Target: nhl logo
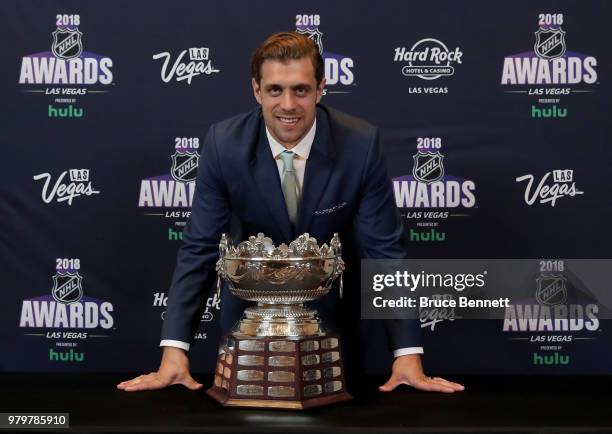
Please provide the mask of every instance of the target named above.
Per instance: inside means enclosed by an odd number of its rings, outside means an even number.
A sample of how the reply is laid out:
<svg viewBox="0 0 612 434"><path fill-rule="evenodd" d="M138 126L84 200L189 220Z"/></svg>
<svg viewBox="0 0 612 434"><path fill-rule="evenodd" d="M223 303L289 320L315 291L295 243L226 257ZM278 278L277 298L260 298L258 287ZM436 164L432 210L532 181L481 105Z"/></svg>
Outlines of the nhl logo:
<svg viewBox="0 0 612 434"><path fill-rule="evenodd" d="M413 171L413 175L416 180L429 184L439 180L444 176L443 160L444 156L438 152L432 153L430 152L424 153L419 152L413 156L414 162Z"/></svg>
<svg viewBox="0 0 612 434"><path fill-rule="evenodd" d="M308 28L304 29L296 29L297 33L305 35L309 38L315 42L319 49L320 54L323 55L323 50L322 39L323 33L318 30L318 28Z"/></svg>
<svg viewBox="0 0 612 434"><path fill-rule="evenodd" d="M83 295L82 278L78 273L58 273L53 276L53 280L54 284L52 290L52 297L58 302L66 304L74 303L80 301Z"/></svg>
<svg viewBox="0 0 612 434"><path fill-rule="evenodd" d="M536 279L537 283L536 300L542 305L551 306L565 303L567 299L566 279L562 276L552 275L542 275Z"/></svg>
<svg viewBox="0 0 612 434"><path fill-rule="evenodd" d="M543 59L552 59L560 57L564 55L566 50L565 39L565 32L559 28L560 29L545 29L541 28L535 33L536 39L534 46L534 50L537 56Z"/></svg>
<svg viewBox="0 0 612 434"><path fill-rule="evenodd" d="M52 34L54 39L52 46L52 53L58 58L65 60L78 57L81 55L83 49L82 44L82 33L77 29L67 29L57 28Z"/></svg>
<svg viewBox="0 0 612 434"><path fill-rule="evenodd" d="M171 174L174 180L181 182L192 182L196 179L199 156L197 153L180 153L177 151L172 156L172 163Z"/></svg>

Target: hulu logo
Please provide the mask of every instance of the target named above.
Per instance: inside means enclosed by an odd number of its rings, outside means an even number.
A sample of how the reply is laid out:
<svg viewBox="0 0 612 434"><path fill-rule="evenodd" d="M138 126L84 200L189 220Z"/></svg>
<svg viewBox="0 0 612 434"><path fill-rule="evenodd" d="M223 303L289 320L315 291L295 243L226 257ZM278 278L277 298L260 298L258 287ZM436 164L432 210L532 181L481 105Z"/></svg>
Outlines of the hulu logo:
<svg viewBox="0 0 612 434"><path fill-rule="evenodd" d="M168 240L173 241L178 241L183 239L183 233L182 231L178 231L171 228L168 228Z"/></svg>
<svg viewBox="0 0 612 434"><path fill-rule="evenodd" d="M69 352L61 351L54 351L53 349L49 349L49 360L51 361L74 362L82 362L84 359L84 352L75 352L74 349L70 349Z"/></svg>
<svg viewBox="0 0 612 434"><path fill-rule="evenodd" d="M550 108L539 108L532 104L531 111L531 118L563 118L567 117L567 108L561 108L554 105Z"/></svg>
<svg viewBox="0 0 612 434"><path fill-rule="evenodd" d="M433 241L445 241L445 232L439 232L432 228L431 230L427 231L415 231L411 227L409 237L410 235L410 241L424 242Z"/></svg>
<svg viewBox="0 0 612 434"><path fill-rule="evenodd" d="M68 107L64 107L56 108L49 104L48 109L48 117L59 118L80 118L84 116L84 109L82 108L73 107L72 105L68 105Z"/></svg>
<svg viewBox="0 0 612 434"><path fill-rule="evenodd" d="M551 355L539 355L536 351L533 354L533 365L568 365L570 361L570 355L561 355L557 352Z"/></svg>

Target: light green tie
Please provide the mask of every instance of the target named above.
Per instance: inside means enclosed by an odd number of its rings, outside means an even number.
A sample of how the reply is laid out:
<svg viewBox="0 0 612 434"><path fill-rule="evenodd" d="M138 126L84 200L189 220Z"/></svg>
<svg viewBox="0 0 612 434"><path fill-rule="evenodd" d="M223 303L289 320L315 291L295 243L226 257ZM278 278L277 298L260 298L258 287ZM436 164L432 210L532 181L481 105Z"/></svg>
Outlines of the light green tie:
<svg viewBox="0 0 612 434"><path fill-rule="evenodd" d="M284 174L282 182L282 189L284 196L290 221L294 226L297 222L298 216L297 178L296 180L296 174L293 165L293 160L296 154L288 150L281 152L280 156L284 164Z"/></svg>

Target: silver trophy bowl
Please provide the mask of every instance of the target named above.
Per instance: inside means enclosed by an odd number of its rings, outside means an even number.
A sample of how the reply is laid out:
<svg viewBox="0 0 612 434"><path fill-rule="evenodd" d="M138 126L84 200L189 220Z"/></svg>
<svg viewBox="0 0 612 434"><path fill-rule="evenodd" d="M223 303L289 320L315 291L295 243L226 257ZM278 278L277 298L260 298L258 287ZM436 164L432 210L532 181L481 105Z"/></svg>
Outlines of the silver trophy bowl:
<svg viewBox="0 0 612 434"><path fill-rule="evenodd" d="M285 243L275 247L271 239L260 233L234 247L228 236L223 234L219 245L220 256L215 268L218 274L217 291L219 298L221 289L221 280L225 278L232 294L242 299L257 302L257 306L246 309L242 318L233 330L255 336L292 336L323 333L320 322L316 317L316 311L303 306L304 302L312 301L327 294L336 278L340 278L340 294L342 294L342 274L344 270L344 263L341 257L341 244L337 233L328 244L319 247L316 239L306 234L301 235L287 246Z"/></svg>

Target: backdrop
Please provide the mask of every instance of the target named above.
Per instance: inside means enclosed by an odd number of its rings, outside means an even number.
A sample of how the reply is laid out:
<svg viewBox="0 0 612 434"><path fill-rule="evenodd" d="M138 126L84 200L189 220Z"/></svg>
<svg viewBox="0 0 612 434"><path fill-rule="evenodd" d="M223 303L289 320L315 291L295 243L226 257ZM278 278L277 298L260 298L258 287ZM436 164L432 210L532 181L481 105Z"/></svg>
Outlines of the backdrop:
<svg viewBox="0 0 612 434"><path fill-rule="evenodd" d="M610 187L611 144L609 4L603 1L471 1L385 2L353 1L265 2L212 0L172 2L2 1L0 36L4 61L0 69L1 157L0 250L2 280L0 369L4 371L150 371L158 366L160 353L158 346L168 287L194 191L194 179L203 140L210 124L254 107L249 70L250 53L272 32L297 29L315 40L324 55L328 87L322 102L366 119L379 127L397 204L404 223L411 258L547 258L609 258ZM425 362L430 371L453 373L612 373L612 349L607 320L581 321L571 330L541 325L520 308L516 328L500 320L460 321L451 310L424 313ZM212 368L218 340L219 302L209 297L191 353L193 370L202 373ZM386 369L387 359L372 352L375 369ZM594 300L573 300L580 307ZM538 282L533 278L534 304Z"/></svg>

